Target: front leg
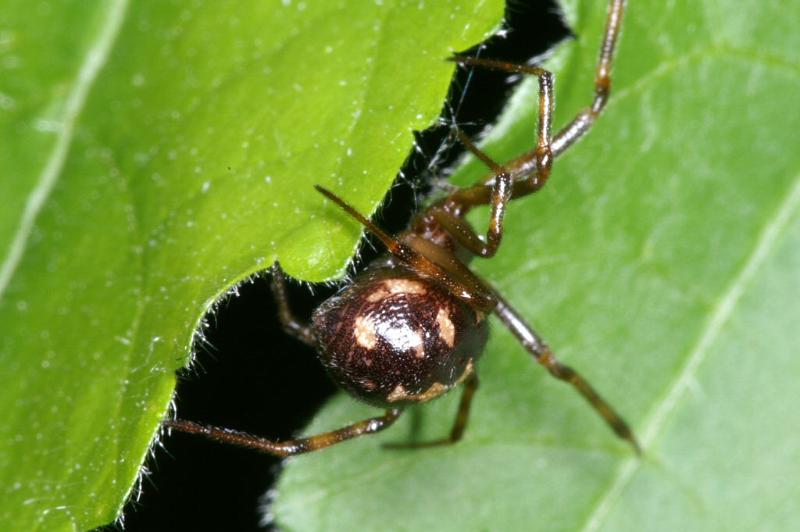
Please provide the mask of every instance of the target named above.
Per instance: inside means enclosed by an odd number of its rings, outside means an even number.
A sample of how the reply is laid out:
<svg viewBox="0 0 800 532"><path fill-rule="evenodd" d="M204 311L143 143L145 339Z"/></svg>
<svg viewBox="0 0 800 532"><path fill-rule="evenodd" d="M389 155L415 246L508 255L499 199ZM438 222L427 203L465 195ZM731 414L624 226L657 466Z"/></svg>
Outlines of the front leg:
<svg viewBox="0 0 800 532"><path fill-rule="evenodd" d="M458 63L514 73L536 75L539 82L539 112L537 128L537 143L535 149L519 156L503 165L504 171L510 174L513 185L510 199L515 199L535 192L542 188L548 180L554 159L565 151L589 131L606 105L611 91L611 71L625 8L625 0L609 0L607 19L596 70L592 103L580 112L554 135L551 134L554 107L553 86L553 77L550 72L537 66L521 65L489 59L459 56L452 58ZM492 182L497 182L496 170L475 185L456 191L445 199L460 217L474 206L492 203Z"/></svg>
<svg viewBox="0 0 800 532"><path fill-rule="evenodd" d="M531 156L527 155L518 161L513 161L507 166L500 165L476 146L460 131L455 132L467 149L492 170L490 175L477 184L454 192L439 202L430 210L437 222L457 239L459 243L476 255L487 258L495 254L502 238L503 220L508 202L514 197L521 195L521 189L539 190L546 182L552 169L551 128L554 109L552 73L537 66L520 65L494 60L461 56L456 56L452 59L460 64L479 66L491 69L536 75L539 82L539 115L537 127L537 145ZM490 220L484 241L463 220L464 215L475 206L491 204Z"/></svg>
<svg viewBox="0 0 800 532"><path fill-rule="evenodd" d="M491 205L490 220L485 239L481 239L463 217L464 211L485 201L483 197L477 197L457 191L430 209L430 214L437 222L441 226L463 246L472 253L483 258L488 258L494 256L500 244L503 233L503 221L507 205L511 198L513 181L510 173L502 166L497 163L470 141L461 130L456 129L456 134L465 147L493 171L494 180L488 199Z"/></svg>

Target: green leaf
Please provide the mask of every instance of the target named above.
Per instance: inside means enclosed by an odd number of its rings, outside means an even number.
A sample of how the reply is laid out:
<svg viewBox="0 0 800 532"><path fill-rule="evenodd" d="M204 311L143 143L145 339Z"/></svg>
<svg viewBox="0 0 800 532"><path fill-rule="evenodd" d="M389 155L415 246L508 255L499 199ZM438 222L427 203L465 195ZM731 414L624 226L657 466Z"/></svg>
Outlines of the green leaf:
<svg viewBox="0 0 800 532"><path fill-rule="evenodd" d="M412 130L425 128L438 116L454 67L443 59L483 39L500 20L501 2L469 0L424 3L396 0L365 2L355 8L345 3L288 1L196 2L62 1L31 3L18 0L6 2L0 15L0 183L4 209L0 210L0 412L0 523L13 530L87 529L113 520L130 490L172 396L176 370L187 362L193 334L206 311L237 282L269 267L278 256L289 274L311 281L327 280L343 271L361 231L311 189L315 183L328 185L366 214L374 211L413 144Z"/></svg>
<svg viewBox="0 0 800 532"><path fill-rule="evenodd" d="M382 448L382 443L416 441L445 436L456 411L457 395L414 409L386 433L288 461L272 510L286 530L792 530L800 513L800 394L796 391L800 365L795 331L800 318L800 155L795 148L800 115L795 95L800 94L800 38L791 25L800 18L800 4L751 2L629 2L609 107L591 134L557 161L547 188L509 208L505 238L498 258L474 262L475 269L496 285L550 342L559 358L581 371L632 423L645 449L641 460L612 434L571 388L550 378L497 322L479 368L482 381L464 441L449 448L403 451ZM557 127L588 103L605 12L605 1L569 1L568 14L578 40L563 46L550 65L556 72ZM533 79L515 99L485 145L492 156L503 161L533 147L536 91ZM334 428L376 412L341 395L306 429L308 433ZM467 184L486 170L470 163L455 178ZM485 214L472 220L485 228Z"/></svg>

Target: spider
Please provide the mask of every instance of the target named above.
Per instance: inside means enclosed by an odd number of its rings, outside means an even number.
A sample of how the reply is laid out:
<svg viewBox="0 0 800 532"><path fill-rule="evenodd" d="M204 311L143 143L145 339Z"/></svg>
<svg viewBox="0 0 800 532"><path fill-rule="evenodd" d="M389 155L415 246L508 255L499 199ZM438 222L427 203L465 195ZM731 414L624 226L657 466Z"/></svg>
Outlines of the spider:
<svg viewBox="0 0 800 532"><path fill-rule="evenodd" d="M503 218L509 201L539 191L548 180L554 159L587 133L607 103L610 91L610 73L626 0L610 0L596 72L593 102L553 136L551 130L553 111L553 75L541 67L456 55L450 59L458 64L537 76L539 85L537 147L504 164L498 164L456 129L456 135L466 148L492 171L471 187L454 190L413 217L408 229L395 236L389 235L332 192L318 185L314 188L360 223L384 244L388 252L374 261L346 287L315 309L310 325L296 318L290 307L283 273L277 261L272 270L272 289L277 301L280 321L287 334L316 348L321 362L335 382L356 398L384 410L384 414L314 436L278 441L179 419L165 421L164 426L172 429L282 457L315 451L367 434L380 432L393 424L407 406L435 399L460 384L464 386L455 421L447 438L410 446L448 445L460 440L466 428L471 402L478 385L475 363L488 339L487 316L493 312L523 346L554 377L573 385L616 434L640 453L640 448L630 427L578 372L558 361L545 341L530 327L502 295L466 267L471 256L490 258L497 252L503 233ZM479 236L463 218L473 207L490 205L490 217L485 236Z"/></svg>

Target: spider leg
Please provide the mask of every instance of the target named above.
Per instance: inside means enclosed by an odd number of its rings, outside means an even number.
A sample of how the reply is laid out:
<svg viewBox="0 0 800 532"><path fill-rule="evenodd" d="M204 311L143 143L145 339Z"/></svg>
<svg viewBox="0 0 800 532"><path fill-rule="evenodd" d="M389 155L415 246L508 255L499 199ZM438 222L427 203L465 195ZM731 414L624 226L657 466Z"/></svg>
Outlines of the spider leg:
<svg viewBox="0 0 800 532"><path fill-rule="evenodd" d="M549 347L541 338L499 294L494 293L498 302L495 311L498 317L515 336L526 349L553 377L571 384L604 420L609 427L621 438L625 440L633 447L637 454L641 454L641 449L633 432L625 421L597 391L577 371L563 364L556 359Z"/></svg>
<svg viewBox="0 0 800 532"><path fill-rule="evenodd" d="M614 54L618 40L625 8L625 0L611 0L609 4L605 30L595 74L594 93L592 104L581 112L569 123L557 132L553 139L551 147L554 157L562 153L571 145L588 132L608 101L611 87L611 72Z"/></svg>
<svg viewBox="0 0 800 532"><path fill-rule="evenodd" d="M551 152L552 134L552 122L554 111L554 97L553 92L554 78L551 72L543 68L532 65L522 65L490 59L455 55L450 60L463 65L471 65L493 70L499 70L508 72L533 75L537 77L539 87L537 133L537 144L532 154L526 154L527 159L532 159L523 170L526 174L533 172L532 180L538 188L542 188L550 174L553 156ZM466 146L494 171L494 175L490 175L482 181L483 186L495 178L498 172L491 164L487 163L487 157L478 155L468 144ZM512 174L516 179L519 170L514 167ZM459 138L464 142L463 135Z"/></svg>
<svg viewBox="0 0 800 532"><path fill-rule="evenodd" d="M511 198L512 188L512 176L504 167L498 164L471 142L461 130L456 129L456 134L465 147L488 166L493 172L494 182L492 186L490 195L491 211L488 229L484 241L480 238L466 221L457 213L457 209L449 209L447 201L433 206L428 213L450 234L463 246L472 253L481 257L488 258L494 256L502 239L503 229L503 220L507 205ZM459 190L449 196L458 202Z"/></svg>
<svg viewBox="0 0 800 532"><path fill-rule="evenodd" d="M281 441L271 440L241 432L196 423L184 420L166 420L163 424L165 428L202 436L219 443L229 444L254 450L267 454L283 457L306 453L322 449L357 437L382 431L392 425L402 413L402 409L387 409L383 415L360 421L336 430L306 437Z"/></svg>
<svg viewBox="0 0 800 532"><path fill-rule="evenodd" d="M332 192L318 185L314 185L316 190L335 203L348 214L354 218L382 241L392 255L415 271L442 284L450 293L475 309L484 312L489 312L494 308L495 302L491 289L465 266L459 261L449 256L439 256L439 260L432 259L436 254L441 255L441 248L413 234L409 234L407 239L401 240L389 235Z"/></svg>
<svg viewBox="0 0 800 532"><path fill-rule="evenodd" d="M426 442L396 443L385 444L384 447L395 449L411 449L450 445L456 443L461 440L466 429L473 397L479 386L479 381L477 375L473 372L465 382L454 423L448 436L440 439Z"/></svg>
<svg viewBox="0 0 800 532"><path fill-rule="evenodd" d="M535 149L504 164L503 168L510 174L513 183L510 200L536 192L542 188L549 177L554 158L561 154L589 131L607 103L611 87L611 71L625 7L625 0L610 0L603 39L596 69L592 104L581 111L565 126L551 136L552 119L554 106L552 74L547 70L534 66L522 65L482 58L455 56L452 60L458 63L517 73L537 75L539 82L539 114L537 128L537 144ZM439 203L458 216L462 216L474 206L492 203L492 181L497 181L495 171L476 184L454 192Z"/></svg>
<svg viewBox="0 0 800 532"><path fill-rule="evenodd" d="M535 66L520 65L487 59L461 56L455 56L452 60L459 63L509 71L537 75L539 82L539 117L537 127L537 145L532 155L525 155L530 159L522 169L517 161L512 161L512 166L504 166L497 163L477 147L461 132L456 132L464 146L493 171L478 185L455 191L431 208L430 214L467 249L474 254L485 258L492 257L498 249L503 233L503 220L508 203L524 182L538 189L545 185L552 166L551 141L551 127L554 108L553 93L553 76L549 71ZM490 223L483 241L462 218L473 207L487 203L491 205ZM531 178L521 180L529 174L533 174Z"/></svg>
<svg viewBox="0 0 800 532"><path fill-rule="evenodd" d="M316 347L316 337L311 327L297 318L294 314L290 305L286 287L286 278L277 260L272 267L272 276L271 287L278 309L278 316L284 331L291 336L312 347Z"/></svg>
<svg viewBox="0 0 800 532"><path fill-rule="evenodd" d="M448 437L441 443L446 444L456 443L461 440L467 425L473 397L479 386L479 380L476 373L472 372L465 383L455 420Z"/></svg>

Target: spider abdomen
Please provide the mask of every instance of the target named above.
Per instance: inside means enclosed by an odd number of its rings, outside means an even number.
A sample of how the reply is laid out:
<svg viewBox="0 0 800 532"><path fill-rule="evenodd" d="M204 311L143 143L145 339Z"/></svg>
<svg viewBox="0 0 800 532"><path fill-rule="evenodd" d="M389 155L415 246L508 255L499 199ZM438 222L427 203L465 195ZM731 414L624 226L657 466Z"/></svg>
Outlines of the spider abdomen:
<svg viewBox="0 0 800 532"><path fill-rule="evenodd" d="M439 396L466 378L472 372L474 361L482 351L487 337L487 327L483 317L432 282L402 268L385 267L366 272L345 290L327 300L314 313L313 326L317 339L321 361L336 382L358 398L379 407L395 407L407 404L424 402Z"/></svg>

